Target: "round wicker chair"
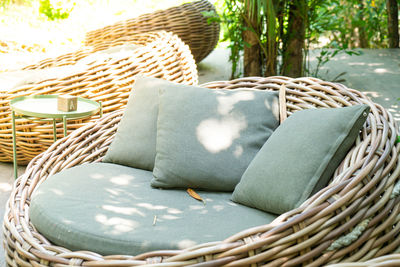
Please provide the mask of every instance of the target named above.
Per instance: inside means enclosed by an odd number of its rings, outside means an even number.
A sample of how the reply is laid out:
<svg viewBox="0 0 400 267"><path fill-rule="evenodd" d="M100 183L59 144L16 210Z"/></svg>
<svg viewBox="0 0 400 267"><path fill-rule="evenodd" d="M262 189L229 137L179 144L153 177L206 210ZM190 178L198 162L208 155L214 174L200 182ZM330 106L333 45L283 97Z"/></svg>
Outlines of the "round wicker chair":
<svg viewBox="0 0 400 267"><path fill-rule="evenodd" d="M363 94L342 85L311 78L298 78L276 77L260 78L252 77L230 81L212 82L202 86L214 89L223 88L231 89L244 87L280 91L281 120L299 110L310 108L330 108L347 106L364 103L371 107L371 111L363 128L354 146L337 169L328 186L318 192L296 209L283 214L270 223L240 232L222 241L202 244L185 250L155 251L140 255L115 255L103 256L89 251L72 251L52 244L36 231L29 218L30 198L33 191L48 177L62 170L76 165L100 161L111 143L121 117L122 111L116 111L93 124L86 125L65 138L56 142L45 152L31 161L24 175L20 176L16 181L6 208L3 229L7 263L11 266L133 266L149 264L153 266L258 266L264 264L268 266L319 266L341 262L354 261L364 261L391 253L400 246L400 180L400 165L399 158L400 144L395 144L398 129L391 115L379 105L372 102Z"/></svg>
<svg viewBox="0 0 400 267"><path fill-rule="evenodd" d="M174 32L189 46L196 62L199 62L207 56L214 48L218 42L220 30L220 25L216 22L208 23L207 18L203 16L202 12L216 12L214 6L206 0L199 0L191 3L187 3L180 6L173 7L165 10L160 10L153 13L145 14L138 17L116 23L87 33L85 44L91 46L119 38L123 36L128 36L134 34L162 30Z"/></svg>
<svg viewBox="0 0 400 267"><path fill-rule="evenodd" d="M88 98L102 102L104 114L124 107L136 74L141 74L185 84L198 84L198 79L196 65L188 47L174 34L161 31L159 32L140 34L102 43L103 44L84 49L55 58L46 59L34 65L28 66L24 69L40 69L74 64L79 60L98 51L128 43L140 46L132 52L120 57L95 61L82 68L77 68L77 71L61 77L20 86L13 89L0 91L0 162L12 162L12 139L11 116L9 106L9 100L19 96L47 94L59 94L66 93ZM47 149L53 141L53 130L51 121L18 119L16 123L17 133L17 157L19 163L27 163L34 157ZM68 126L68 133L97 118L96 116L89 119L69 121ZM57 127L58 137L63 137L61 122Z"/></svg>

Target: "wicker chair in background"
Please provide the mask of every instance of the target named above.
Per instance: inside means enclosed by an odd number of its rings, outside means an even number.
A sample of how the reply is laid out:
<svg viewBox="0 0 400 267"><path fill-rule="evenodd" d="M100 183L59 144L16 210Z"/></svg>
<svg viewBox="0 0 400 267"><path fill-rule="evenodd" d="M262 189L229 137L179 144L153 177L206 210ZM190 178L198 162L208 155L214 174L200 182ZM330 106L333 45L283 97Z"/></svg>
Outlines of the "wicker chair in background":
<svg viewBox="0 0 400 267"><path fill-rule="evenodd" d="M69 264L76 266L135 266L153 263L160 263L155 266L182 266L196 264L196 266L257 266L262 263L271 266L297 266L301 265L320 266L325 264L349 261L364 261L391 253L400 246L400 179L399 144L395 144L396 137L399 133L391 114L379 105L372 102L361 93L341 85L312 78L296 78L278 77L258 78L252 77L223 82L212 82L202 86L215 89L253 88L279 91L281 119L296 111L309 108L330 108L347 106L364 103L371 107L371 111L363 128L354 146L337 169L328 186L318 192L296 209L283 214L271 223L240 232L222 241L203 244L185 250L155 251L140 255L125 256L115 255L104 256L86 251L72 252L67 249L53 245L34 228L29 219L30 198L33 191L48 177L67 168L86 163L101 161L112 141L123 111L116 111L93 124L89 124L75 131L65 138L56 142L45 152L31 161L24 174L16 181L6 208L3 229L7 263L11 266L64 266Z"/></svg>
<svg viewBox="0 0 400 267"><path fill-rule="evenodd" d="M91 31L86 34L86 39L85 44L88 46L96 45L106 41L117 39L123 36L128 36L134 34L162 30L174 32L189 46L194 57L197 63L206 57L214 48L219 40L220 26L217 22L208 23L206 18L201 12L216 12L215 8L208 0L199 0L191 3L187 3L180 6L173 7L165 10L160 10L153 13L145 14L138 17L116 23L103 28Z"/></svg>
<svg viewBox="0 0 400 267"><path fill-rule="evenodd" d="M96 61L87 65L83 70L78 68L76 72L62 77L20 86L12 90L0 91L0 162L12 162L12 139L11 116L8 102L15 97L33 95L66 93L83 97L102 102L104 114L123 108L126 104L128 96L136 74L140 74L185 84L197 84L198 80L196 64L187 45L182 42L178 36L164 31L159 32L139 34L110 41L105 41L100 45L87 48L55 58L43 60L37 64L26 67L25 69L39 69L74 64L79 60L97 51L123 44L131 44L140 45L131 53L127 53L126 56L113 59ZM33 121L19 118L16 122L17 136L17 157L19 163L26 163L49 147L53 141L53 133L51 121ZM97 118L96 116L89 119L69 121L68 126L68 133ZM62 124L57 124L58 137L62 137Z"/></svg>

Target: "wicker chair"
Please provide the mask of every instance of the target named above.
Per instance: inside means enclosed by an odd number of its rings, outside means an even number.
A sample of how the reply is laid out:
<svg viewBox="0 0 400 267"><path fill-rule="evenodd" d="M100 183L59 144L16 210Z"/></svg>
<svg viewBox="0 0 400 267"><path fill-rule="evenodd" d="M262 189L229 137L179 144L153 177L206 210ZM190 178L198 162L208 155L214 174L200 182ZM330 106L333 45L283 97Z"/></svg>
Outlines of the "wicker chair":
<svg viewBox="0 0 400 267"><path fill-rule="evenodd" d="M121 38L113 41L105 42L100 45L87 48L55 58L47 59L34 65L28 66L24 69L40 69L74 64L79 60L100 50L128 43L140 46L132 53L128 53L124 56L108 60L101 60L93 62L83 69L79 68L76 72L62 77L21 86L11 90L0 91L0 162L12 162L12 137L11 118L9 106L9 101L14 98L20 96L46 94L55 94L66 93L88 98L102 102L104 114L124 107L136 74L141 74L185 84L198 84L196 65L188 47L176 35L162 31ZM53 141L53 132L51 122L47 121L36 121L21 119L16 121L17 135L17 157L19 163L26 163L40 153L46 150ZM89 119L69 121L68 126L68 133L97 118L96 116ZM62 137L62 124L57 124L58 137Z"/></svg>
<svg viewBox="0 0 400 267"><path fill-rule="evenodd" d="M397 254L391 254L379 257L369 260L365 262L354 262L340 263L329 265L329 267L395 267L400 266L400 254L396 253Z"/></svg>
<svg viewBox="0 0 400 267"><path fill-rule="evenodd" d="M139 33L162 30L174 32L189 46L196 61L199 62L203 59L213 50L219 40L220 27L218 22L207 23L207 19L201 12L207 12L211 11L215 12L214 6L206 0L199 0L194 2L184 4L180 6L174 7L164 10L160 10L153 13L145 14L135 18L123 21L107 26L103 28L91 31L86 34L86 45L91 46L99 44L105 41L113 40L121 37Z"/></svg>
<svg viewBox="0 0 400 267"><path fill-rule="evenodd" d="M86 125L65 138L56 142L45 152L31 161L24 175L20 176L16 182L6 208L3 229L7 263L11 266L134 266L158 263L151 266L257 266L263 264L267 266L320 266L324 264L351 261L364 261L391 253L400 246L400 180L400 165L399 158L400 144L395 144L398 129L391 115L379 105L372 102L361 93L341 85L310 78L299 78L293 79L285 77L256 78L252 77L223 82L212 82L202 86L214 89L223 88L231 89L244 87L279 91L281 119L296 111L309 108L333 108L364 103L370 105L371 111L363 128L354 146L337 169L328 186L318 192L296 209L281 215L271 223L240 232L219 242L202 244L185 250L155 251L140 255L125 256L119 255L104 256L88 251L73 251L52 244L36 231L29 219L30 198L33 191L48 177L64 169L84 163L100 161L111 143L121 117L122 111L117 111L92 124Z"/></svg>

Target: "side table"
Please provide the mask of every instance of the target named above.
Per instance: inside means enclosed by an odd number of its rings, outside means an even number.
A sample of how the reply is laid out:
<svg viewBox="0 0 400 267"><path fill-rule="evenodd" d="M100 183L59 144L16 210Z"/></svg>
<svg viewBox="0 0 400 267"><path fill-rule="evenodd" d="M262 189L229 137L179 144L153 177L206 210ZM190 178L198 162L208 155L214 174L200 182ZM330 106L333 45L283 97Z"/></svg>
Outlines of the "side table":
<svg viewBox="0 0 400 267"><path fill-rule="evenodd" d="M10 105L12 117L13 154L14 176L17 179L17 163L16 132L15 119L18 117L32 119L36 119L53 120L53 137L55 142L57 140L56 123L57 120L62 120L63 122L64 138L67 134L67 119L82 119L93 115L99 112L101 118L102 114L102 106L101 102L97 102L89 99L78 97L77 102L77 110L68 112L59 111L57 107L57 95L36 95L32 96L26 96L18 97L10 101Z"/></svg>

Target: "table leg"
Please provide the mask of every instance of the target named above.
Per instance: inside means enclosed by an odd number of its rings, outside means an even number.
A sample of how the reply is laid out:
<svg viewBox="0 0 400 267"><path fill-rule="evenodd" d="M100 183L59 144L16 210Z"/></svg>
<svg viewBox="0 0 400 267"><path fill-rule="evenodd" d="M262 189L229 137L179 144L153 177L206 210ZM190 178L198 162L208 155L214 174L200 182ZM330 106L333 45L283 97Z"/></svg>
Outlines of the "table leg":
<svg viewBox="0 0 400 267"><path fill-rule="evenodd" d="M63 122L64 136L65 138L67 135L67 123L66 116L63 116Z"/></svg>
<svg viewBox="0 0 400 267"><path fill-rule="evenodd" d="M16 141L16 134L15 117L15 111L12 111L12 128L13 146L13 158L14 176L15 180L18 176L18 172L17 167L18 169L17 162L17 158Z"/></svg>
<svg viewBox="0 0 400 267"><path fill-rule="evenodd" d="M55 143L57 140L57 133L56 124L56 120L57 119L53 118L53 139Z"/></svg>

